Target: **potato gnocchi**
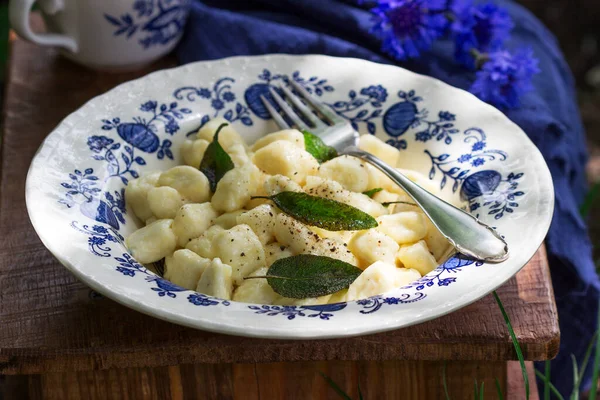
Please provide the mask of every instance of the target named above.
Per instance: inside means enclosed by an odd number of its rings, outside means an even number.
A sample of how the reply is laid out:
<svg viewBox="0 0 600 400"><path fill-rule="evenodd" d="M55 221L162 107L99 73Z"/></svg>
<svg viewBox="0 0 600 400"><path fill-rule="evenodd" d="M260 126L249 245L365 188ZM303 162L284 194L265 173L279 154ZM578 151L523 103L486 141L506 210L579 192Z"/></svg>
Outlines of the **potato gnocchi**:
<svg viewBox="0 0 600 400"><path fill-rule="evenodd" d="M234 168L225 173L212 194L208 179L199 167L217 128L226 121L215 118L199 130L194 139L185 141L181 147L181 157L185 164L160 172L149 173L128 183L125 194L128 206L145 225L125 239L131 253L140 263L151 264L164 260L164 277L181 287L225 299L251 303L297 305L329 303L356 300L404 286L434 269L450 249L450 245L418 207L408 204L393 204L386 207L383 203L401 201L411 203L411 198L379 171L357 159L347 156L340 156L320 164L305 148L303 134L293 128L269 134L249 146L229 124L219 132L219 143L232 159ZM310 254L334 258L354 265L364 271L348 288L332 294L315 298L293 299L281 296L270 287L266 279L244 279L250 277L264 276L274 261L300 254ZM332 232L306 225L282 212L267 199L252 199L253 196L273 196L283 191L302 192L348 204L376 218L378 226L369 230ZM391 165L397 165L400 155L396 149L371 135L362 135L359 147L376 155ZM417 172L403 170L409 178L433 192L438 190ZM378 189L371 197L362 192Z"/></svg>

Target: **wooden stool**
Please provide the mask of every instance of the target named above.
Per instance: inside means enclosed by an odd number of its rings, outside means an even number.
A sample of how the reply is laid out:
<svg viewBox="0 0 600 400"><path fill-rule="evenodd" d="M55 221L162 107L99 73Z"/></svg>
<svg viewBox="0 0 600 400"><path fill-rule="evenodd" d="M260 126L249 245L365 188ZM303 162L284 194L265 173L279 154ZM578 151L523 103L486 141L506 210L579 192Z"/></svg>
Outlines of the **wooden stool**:
<svg viewBox="0 0 600 400"><path fill-rule="evenodd" d="M26 213L24 194L26 173L33 155L47 134L66 116L87 101L120 83L175 64L171 57L146 70L125 74L105 74L87 70L59 57L56 50L35 46L13 37L4 113L5 121L1 156L0 235L0 372L6 375L3 389L7 399L36 398L57 399L147 398L166 399L335 399L339 397L318 373L325 373L353 398L358 398L359 383L365 399L445 399L442 382L444 364L450 397L454 399L473 398L474 381L485 382L485 399L496 398L495 377L499 381L507 399L525 398L521 374L516 357L505 323L494 299L490 296L447 316L415 326L386 333L344 339L304 341L250 339L209 333L171 324L128 309L96 294L77 280L50 255L35 234ZM527 360L545 360L555 356L559 346L559 328L545 252L542 247L525 268L498 291L508 313ZM529 376L533 398L537 398L534 376L529 362Z"/></svg>

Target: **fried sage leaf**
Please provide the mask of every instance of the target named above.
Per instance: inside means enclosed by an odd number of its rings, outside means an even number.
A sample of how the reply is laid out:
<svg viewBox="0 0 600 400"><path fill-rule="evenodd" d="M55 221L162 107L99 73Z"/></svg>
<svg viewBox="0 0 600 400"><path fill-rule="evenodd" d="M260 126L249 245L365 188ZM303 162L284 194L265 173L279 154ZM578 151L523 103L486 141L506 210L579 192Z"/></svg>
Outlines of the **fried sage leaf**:
<svg viewBox="0 0 600 400"><path fill-rule="evenodd" d="M276 293L285 297L301 299L327 295L349 287L362 272L362 270L348 263L330 257L302 254L277 260L271 266L265 276L249 277L245 279L266 278L268 283Z"/></svg>
<svg viewBox="0 0 600 400"><path fill-rule="evenodd" d="M418 205L414 203L410 202L402 201L389 201L391 202L386 202L380 203L385 207L387 207L393 204L402 204L409 205L413 206L418 207Z"/></svg>
<svg viewBox="0 0 600 400"><path fill-rule="evenodd" d="M257 196L253 198L267 198L274 202L279 209L302 223L313 226L332 231L353 230L363 230L373 228L378 226L377 221L370 215L352 206L333 200L311 195L301 192L284 191L270 197Z"/></svg>
<svg viewBox="0 0 600 400"><path fill-rule="evenodd" d="M228 171L234 168L234 164L231 158L219 143L218 138L220 131L229 124L223 122L217 129L212 141L207 147L199 168L201 172L205 174L209 181L211 191L215 192L217 184Z"/></svg>
<svg viewBox="0 0 600 400"><path fill-rule="evenodd" d="M308 131L304 130L302 132L304 136L305 144L305 150L318 160L317 161L321 163L325 162L338 156L337 151L332 147L327 145L317 136Z"/></svg>
<svg viewBox="0 0 600 400"><path fill-rule="evenodd" d="M364 194L371 198L377 193L383 190L383 188L381 188L377 187L379 188L374 188L366 191L364 192L361 193Z"/></svg>

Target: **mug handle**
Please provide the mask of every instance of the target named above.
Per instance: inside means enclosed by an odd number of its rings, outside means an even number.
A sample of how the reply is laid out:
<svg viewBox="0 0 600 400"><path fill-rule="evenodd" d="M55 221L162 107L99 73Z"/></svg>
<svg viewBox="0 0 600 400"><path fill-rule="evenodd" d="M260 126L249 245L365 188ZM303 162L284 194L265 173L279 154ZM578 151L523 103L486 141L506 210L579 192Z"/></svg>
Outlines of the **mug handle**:
<svg viewBox="0 0 600 400"><path fill-rule="evenodd" d="M49 33L37 34L32 31L29 21L29 15L32 7L36 0L11 0L9 6L9 18L12 28L16 31L19 36L31 42L44 46L58 46L66 49L74 53L78 51L78 45L75 39L66 35L61 34ZM39 2L42 9L47 15L53 15L64 8L64 0L43 0Z"/></svg>

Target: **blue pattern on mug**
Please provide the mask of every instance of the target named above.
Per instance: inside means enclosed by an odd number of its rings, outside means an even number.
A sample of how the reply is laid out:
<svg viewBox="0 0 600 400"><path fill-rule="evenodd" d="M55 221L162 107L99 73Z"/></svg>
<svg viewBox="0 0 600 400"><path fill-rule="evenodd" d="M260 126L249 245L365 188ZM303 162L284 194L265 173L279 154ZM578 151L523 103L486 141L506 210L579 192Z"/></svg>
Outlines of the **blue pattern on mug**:
<svg viewBox="0 0 600 400"><path fill-rule="evenodd" d="M142 47L146 49L155 46L163 46L168 44L180 37L183 31L190 4L190 0L136 0L133 5L132 13L127 13L120 16L119 17L107 14L104 15L105 19L115 27L114 36L123 36L127 39L136 38Z"/></svg>

